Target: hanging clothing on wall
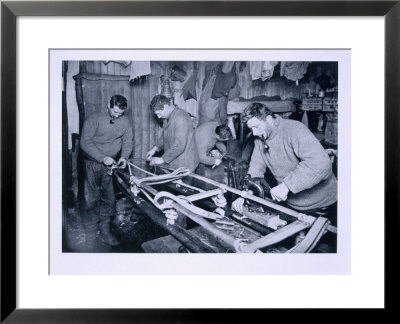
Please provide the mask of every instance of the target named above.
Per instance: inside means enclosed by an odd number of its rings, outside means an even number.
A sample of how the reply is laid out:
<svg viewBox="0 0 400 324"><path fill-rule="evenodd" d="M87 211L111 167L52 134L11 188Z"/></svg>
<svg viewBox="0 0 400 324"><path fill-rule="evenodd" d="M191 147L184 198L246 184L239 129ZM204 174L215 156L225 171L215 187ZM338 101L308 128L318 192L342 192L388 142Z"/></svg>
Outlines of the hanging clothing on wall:
<svg viewBox="0 0 400 324"><path fill-rule="evenodd" d="M199 125L206 122L212 121L216 121L217 112L218 112L219 103L218 99L215 99L209 98L199 105Z"/></svg>
<svg viewBox="0 0 400 324"><path fill-rule="evenodd" d="M204 105L208 100L211 96L212 90L214 86L216 80L216 76L214 75L212 75L208 80L206 84L200 97L200 106Z"/></svg>
<svg viewBox="0 0 400 324"><path fill-rule="evenodd" d="M232 69L235 63L235 61L227 61L223 63L222 68L222 72L224 73L228 73L233 70Z"/></svg>
<svg viewBox="0 0 400 324"><path fill-rule="evenodd" d="M263 82L264 81L271 78L273 74L275 66L278 64L278 61L250 61L250 73L253 81L261 78Z"/></svg>
<svg viewBox="0 0 400 324"><path fill-rule="evenodd" d="M265 61L263 65L261 73L261 77L262 81L264 81L271 78L273 75L274 69L277 64L278 64L278 61Z"/></svg>
<svg viewBox="0 0 400 324"><path fill-rule="evenodd" d="M217 99L213 99L211 96L212 90L216 82L216 75L212 75L208 81L200 97L199 104L199 125L204 124L202 123L213 121L217 121L221 124L226 123L227 117L227 97L223 96Z"/></svg>
<svg viewBox="0 0 400 324"><path fill-rule="evenodd" d="M237 78L235 66L233 64L231 71L228 73L223 73L222 70L222 63L217 69L216 74L216 78L213 89L212 88L211 98L216 99L217 99L223 96L227 96L228 93L230 89L231 89L235 86L237 82Z"/></svg>
<svg viewBox="0 0 400 324"><path fill-rule="evenodd" d="M170 75L172 81L178 81L183 82L185 81L187 77L187 73L183 69L176 65L175 64L172 68Z"/></svg>
<svg viewBox="0 0 400 324"><path fill-rule="evenodd" d="M227 112L227 108L228 98L225 96L224 96L218 99L218 108L217 121L219 117L219 121L221 125L226 125L228 120Z"/></svg>
<svg viewBox="0 0 400 324"><path fill-rule="evenodd" d="M172 81L172 84L174 96L174 101L175 105L189 113L192 116L197 118L198 116L198 104L197 100L193 99L194 98L184 99L183 91L182 82L176 81Z"/></svg>
<svg viewBox="0 0 400 324"><path fill-rule="evenodd" d="M131 63L133 61L116 61L110 60L112 61L103 61L104 64L107 65L111 62L117 63L118 64L124 67L124 68L128 67Z"/></svg>
<svg viewBox="0 0 400 324"><path fill-rule="evenodd" d="M189 77L182 89L182 92L183 98L185 101L189 99L193 99L197 100L195 79L193 75Z"/></svg>
<svg viewBox="0 0 400 324"><path fill-rule="evenodd" d="M129 79L130 81L134 80L139 77L147 75L150 75L151 73L150 61L132 61L131 66L130 77Z"/></svg>
<svg viewBox="0 0 400 324"><path fill-rule="evenodd" d="M236 83L236 85L229 91L228 96L228 100L232 100L236 99L240 97L241 89L238 83Z"/></svg>
<svg viewBox="0 0 400 324"><path fill-rule="evenodd" d="M250 72L252 80L256 80L260 78L261 78L261 74L263 63L262 61L251 61L250 64Z"/></svg>
<svg viewBox="0 0 400 324"><path fill-rule="evenodd" d="M293 62L281 62L281 67L280 76L284 76L288 79L293 81L297 81L302 78L306 74L308 66L309 66L309 62L300 62L297 61Z"/></svg>
<svg viewBox="0 0 400 324"><path fill-rule="evenodd" d="M223 97L216 99L209 98L204 104L199 107L199 121L198 126L206 122L217 121L221 125L227 123L228 116L227 115L227 101L228 103L227 97L223 96Z"/></svg>

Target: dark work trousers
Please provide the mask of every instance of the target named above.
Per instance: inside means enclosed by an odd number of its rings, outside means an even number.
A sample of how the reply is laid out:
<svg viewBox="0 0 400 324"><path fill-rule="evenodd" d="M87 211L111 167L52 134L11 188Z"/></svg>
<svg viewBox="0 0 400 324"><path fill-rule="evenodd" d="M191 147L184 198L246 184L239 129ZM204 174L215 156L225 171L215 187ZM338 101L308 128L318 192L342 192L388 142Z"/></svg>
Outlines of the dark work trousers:
<svg viewBox="0 0 400 324"><path fill-rule="evenodd" d="M107 174L108 170L106 166L100 163L86 159L83 159L83 198L82 196L83 221L85 225L93 225L98 223L103 218L109 218L114 216L116 208L112 176Z"/></svg>

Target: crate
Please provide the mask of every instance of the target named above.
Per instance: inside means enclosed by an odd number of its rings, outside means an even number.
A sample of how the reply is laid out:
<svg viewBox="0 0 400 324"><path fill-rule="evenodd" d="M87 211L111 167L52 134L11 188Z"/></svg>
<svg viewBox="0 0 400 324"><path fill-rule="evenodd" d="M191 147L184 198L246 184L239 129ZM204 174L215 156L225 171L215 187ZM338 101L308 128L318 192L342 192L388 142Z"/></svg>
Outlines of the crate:
<svg viewBox="0 0 400 324"><path fill-rule="evenodd" d="M336 98L324 98L323 103L323 111L330 112L337 112L338 110L338 99Z"/></svg>
<svg viewBox="0 0 400 324"><path fill-rule="evenodd" d="M302 101L302 110L305 111L321 111L323 106L322 102L322 98L304 98Z"/></svg>

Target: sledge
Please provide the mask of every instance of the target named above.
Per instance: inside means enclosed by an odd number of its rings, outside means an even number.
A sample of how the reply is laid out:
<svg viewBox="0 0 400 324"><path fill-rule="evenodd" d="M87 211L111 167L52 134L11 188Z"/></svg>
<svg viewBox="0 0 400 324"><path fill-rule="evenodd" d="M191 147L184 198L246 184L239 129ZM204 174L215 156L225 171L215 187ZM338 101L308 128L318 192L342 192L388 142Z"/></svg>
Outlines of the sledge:
<svg viewBox="0 0 400 324"><path fill-rule="evenodd" d="M246 190L242 191L211 179L195 174L184 168L173 169L167 166L149 166L143 159L131 159L124 170L116 168L111 170L116 183L124 195L132 201L136 208L151 219L155 224L168 232L174 242L180 246L180 251L192 253L300 253L319 252L316 247L324 235L334 236L336 241L337 228L331 225L328 219L323 217L316 217L299 212L274 202L269 199L259 197ZM243 197L250 203L244 207L242 214L230 210L231 202L238 197ZM187 229L180 221L185 218L190 219L191 227ZM336 252L334 247L329 247L328 252ZM213 189L204 190L205 187Z"/></svg>

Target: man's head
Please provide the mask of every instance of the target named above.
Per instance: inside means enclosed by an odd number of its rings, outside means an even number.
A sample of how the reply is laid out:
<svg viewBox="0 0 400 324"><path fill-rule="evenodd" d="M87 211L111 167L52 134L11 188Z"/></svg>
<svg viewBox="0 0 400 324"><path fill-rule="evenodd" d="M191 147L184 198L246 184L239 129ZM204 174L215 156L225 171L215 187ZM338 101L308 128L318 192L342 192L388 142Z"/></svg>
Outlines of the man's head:
<svg viewBox="0 0 400 324"><path fill-rule="evenodd" d="M152 100L150 104L150 109L156 114L159 119L168 119L170 115L175 107L172 101L173 100L162 95L156 95Z"/></svg>
<svg viewBox="0 0 400 324"><path fill-rule="evenodd" d="M227 125L220 125L216 127L215 131L217 140L220 141L226 141L233 137L230 129Z"/></svg>
<svg viewBox="0 0 400 324"><path fill-rule="evenodd" d="M123 115L127 107L127 99L123 96L119 95L115 95L111 97L108 107L108 111L113 120L114 119L118 118Z"/></svg>
<svg viewBox="0 0 400 324"><path fill-rule="evenodd" d="M253 103L248 106L242 114L241 118L242 122L246 123L249 128L253 133L253 135L259 137L263 139L267 139L271 133L273 128L275 115L273 113L266 105L259 103Z"/></svg>

